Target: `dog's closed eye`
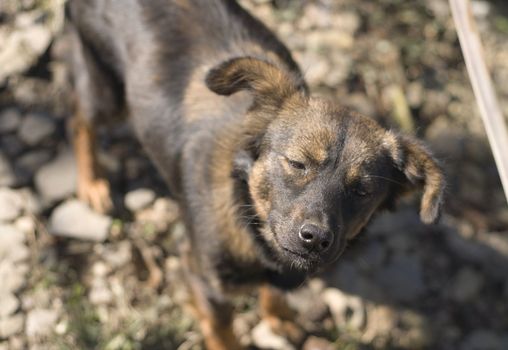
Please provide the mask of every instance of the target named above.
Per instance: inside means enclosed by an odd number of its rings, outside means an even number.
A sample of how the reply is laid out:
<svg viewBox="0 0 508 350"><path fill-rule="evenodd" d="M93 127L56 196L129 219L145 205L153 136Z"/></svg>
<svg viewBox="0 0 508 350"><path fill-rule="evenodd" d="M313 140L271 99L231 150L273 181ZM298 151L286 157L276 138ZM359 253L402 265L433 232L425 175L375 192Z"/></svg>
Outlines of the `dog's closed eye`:
<svg viewBox="0 0 508 350"><path fill-rule="evenodd" d="M288 158L287 157L287 161L289 165L293 168L297 170L305 171L306 169L306 168L305 164L299 161L292 160Z"/></svg>

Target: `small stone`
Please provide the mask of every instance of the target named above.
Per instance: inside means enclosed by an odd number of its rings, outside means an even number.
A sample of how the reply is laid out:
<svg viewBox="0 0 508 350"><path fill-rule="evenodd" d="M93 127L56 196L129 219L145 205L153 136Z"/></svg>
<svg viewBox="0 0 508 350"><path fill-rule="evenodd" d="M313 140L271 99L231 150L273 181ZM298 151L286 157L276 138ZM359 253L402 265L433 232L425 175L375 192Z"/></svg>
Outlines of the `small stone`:
<svg viewBox="0 0 508 350"><path fill-rule="evenodd" d="M482 18L484 18L488 16L491 10L491 6L488 1L475 0L471 2L471 6L473 14L477 17Z"/></svg>
<svg viewBox="0 0 508 350"><path fill-rule="evenodd" d="M49 231L56 235L67 237L100 242L107 238L112 219L110 217L93 212L90 208L80 201L72 199L65 202L56 208L51 215L50 220Z"/></svg>
<svg viewBox="0 0 508 350"><path fill-rule="evenodd" d="M274 334L269 325L266 321L262 321L257 325L256 325L252 331L252 337L254 345L260 348L274 349L287 350L293 350L294 348L286 339L281 336Z"/></svg>
<svg viewBox="0 0 508 350"><path fill-rule="evenodd" d="M23 245L25 238L24 234L18 229L12 225L8 225L0 224L0 259L4 258L10 255L13 249L19 247L17 246Z"/></svg>
<svg viewBox="0 0 508 350"><path fill-rule="evenodd" d="M418 81L409 84L407 88L407 99L408 103L412 108L416 108L420 107L423 101L424 91L423 85Z"/></svg>
<svg viewBox="0 0 508 350"><path fill-rule="evenodd" d="M97 305L102 305L111 303L113 299L113 295L112 293L107 286L107 285L104 280L99 283L94 283L94 284L91 289L89 295L89 299L92 304Z"/></svg>
<svg viewBox="0 0 508 350"><path fill-rule="evenodd" d="M33 218L29 216L21 216L15 221L14 226L20 231L24 234L26 235L34 233L36 228L36 225Z"/></svg>
<svg viewBox="0 0 508 350"><path fill-rule="evenodd" d="M0 134L12 132L16 130L17 129L21 122L21 115L19 111L15 108L11 108L4 110L0 115Z"/></svg>
<svg viewBox="0 0 508 350"><path fill-rule="evenodd" d="M53 121L45 115L38 113L33 113L26 116L21 125L19 129L18 134L19 138L26 144L30 146L36 145L54 133L55 129L55 125Z"/></svg>
<svg viewBox="0 0 508 350"><path fill-rule="evenodd" d="M8 160L4 154L0 151L0 186L12 186L15 182L15 177L10 164Z"/></svg>
<svg viewBox="0 0 508 350"><path fill-rule="evenodd" d="M397 312L394 308L384 305L369 304L367 310L367 326L363 334L364 341L370 343L375 339L380 343L375 345L382 345L382 348L386 348L386 342L388 342L390 334L397 326L399 320L398 317Z"/></svg>
<svg viewBox="0 0 508 350"><path fill-rule="evenodd" d="M23 210L28 214L32 215L36 215L40 213L41 209L41 204L39 199L30 188L23 188L16 191L21 196L23 204Z"/></svg>
<svg viewBox="0 0 508 350"><path fill-rule="evenodd" d="M137 221L144 222L149 222L154 224L157 231L161 232L167 230L170 224L172 224L180 217L178 204L174 201L170 199L166 198L159 198L155 200L154 205L145 209L138 211L135 216Z"/></svg>
<svg viewBox="0 0 508 350"><path fill-rule="evenodd" d="M329 288L324 291L323 296L324 301L325 301L330 309L336 325L339 328L348 327L349 329L360 330L365 326L366 318L366 313L365 306L362 299L360 297L346 294L339 290L334 288Z"/></svg>
<svg viewBox="0 0 508 350"><path fill-rule="evenodd" d="M331 343L325 339L316 337L314 336L310 336L305 342L302 348L304 350L333 350L337 348Z"/></svg>
<svg viewBox="0 0 508 350"><path fill-rule="evenodd" d="M104 277L108 274L109 274L111 270L104 262L98 261L99 262L95 262L92 267L92 272L95 276L100 277Z"/></svg>
<svg viewBox="0 0 508 350"><path fill-rule="evenodd" d="M5 318L6 318L16 312L16 311L19 307L20 303L18 299L12 293L8 293L6 294L0 294L0 319Z"/></svg>
<svg viewBox="0 0 508 350"><path fill-rule="evenodd" d="M14 262L5 259L3 260L0 259L0 281L3 281L0 285L0 294L10 292L14 293L18 291L26 285L26 274L27 270L25 264L14 264Z"/></svg>
<svg viewBox="0 0 508 350"><path fill-rule="evenodd" d="M124 204L131 212L135 212L139 210L147 207L152 204L155 198L155 194L152 190L145 188L141 188L133 191L128 192L125 198Z"/></svg>
<svg viewBox="0 0 508 350"><path fill-rule="evenodd" d="M116 269L126 265L132 258L132 244L128 241L122 241L109 248L103 256L105 260L111 267L111 268Z"/></svg>
<svg viewBox="0 0 508 350"><path fill-rule="evenodd" d="M58 318L58 315L56 311L48 309L35 309L28 312L25 330L27 337L42 336L46 336L50 334L53 330L55 325Z"/></svg>
<svg viewBox="0 0 508 350"><path fill-rule="evenodd" d="M17 314L13 316L8 318L0 318L0 338L4 339L21 332L23 328L23 322L24 320L22 315L21 314Z"/></svg>
<svg viewBox="0 0 508 350"><path fill-rule="evenodd" d="M17 246L12 246L9 253L8 258L11 261L15 263L26 261L30 255L30 252L27 246L23 245L19 245ZM18 267L23 266L18 264Z"/></svg>
<svg viewBox="0 0 508 350"><path fill-rule="evenodd" d="M0 222L5 222L14 220L21 212L23 203L21 198L18 193L8 188L0 188Z"/></svg>
<svg viewBox="0 0 508 350"><path fill-rule="evenodd" d="M484 279L482 275L474 270L468 267L463 267L456 275L452 283L451 290L451 297L456 301L461 302L465 302L474 299L479 293L484 283Z"/></svg>
<svg viewBox="0 0 508 350"><path fill-rule="evenodd" d="M433 341L433 333L426 318L414 311L409 310L405 310L399 313L399 327L392 331L393 337L395 341L395 345L399 348L410 349L421 349L428 348Z"/></svg>
<svg viewBox="0 0 508 350"><path fill-rule="evenodd" d="M336 14L335 13L333 21L336 28L342 31L352 34L356 33L359 28L361 24L360 17L356 13L352 12L340 12Z"/></svg>
<svg viewBox="0 0 508 350"><path fill-rule="evenodd" d="M56 201L64 199L72 195L76 191L77 176L77 172L75 160L71 152L65 151L59 155L56 159L42 167L36 172L35 180L36 188L41 195L44 202L50 204Z"/></svg>

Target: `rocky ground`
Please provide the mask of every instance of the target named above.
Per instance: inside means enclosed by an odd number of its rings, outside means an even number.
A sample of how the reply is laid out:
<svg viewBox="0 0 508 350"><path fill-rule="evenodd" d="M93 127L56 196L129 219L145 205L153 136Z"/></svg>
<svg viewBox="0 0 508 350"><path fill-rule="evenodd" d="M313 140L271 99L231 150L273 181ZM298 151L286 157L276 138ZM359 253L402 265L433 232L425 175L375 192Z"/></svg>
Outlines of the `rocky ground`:
<svg viewBox="0 0 508 350"><path fill-rule="evenodd" d="M300 323L313 335L328 339L330 349L454 349L467 350L508 350L508 210L466 73L446 0L415 2L396 0L314 0L243 0L243 4L272 28L293 51L313 90L375 118L387 126L424 137L445 165L450 182L445 213L440 224L426 227L418 221L416 202L409 200L396 212L379 215L334 267L289 296L291 303L299 312ZM114 201L118 209L113 216L99 216L75 199L75 166L67 131L69 117L67 71L61 57L62 0L5 0L0 3L0 349L202 349L202 338L186 307L187 293L181 281L177 244L185 234L176 206L126 124L110 127L101 134L101 158L113 186ZM508 6L501 1L472 1L486 49L486 55L505 114L508 115ZM253 295L237 299L239 314L234 325L243 342L263 348L291 349L284 340L273 335L257 316ZM154 262L163 269L163 282L159 288L149 288L147 271ZM310 338L307 348L312 349L317 338Z"/></svg>

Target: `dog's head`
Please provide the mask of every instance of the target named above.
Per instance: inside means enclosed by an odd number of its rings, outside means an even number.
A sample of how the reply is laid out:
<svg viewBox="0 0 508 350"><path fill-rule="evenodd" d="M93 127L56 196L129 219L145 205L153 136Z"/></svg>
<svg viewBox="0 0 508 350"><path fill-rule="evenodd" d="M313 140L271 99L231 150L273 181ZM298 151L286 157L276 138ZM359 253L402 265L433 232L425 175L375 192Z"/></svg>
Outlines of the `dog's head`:
<svg viewBox="0 0 508 350"><path fill-rule="evenodd" d="M306 96L302 80L266 61L245 57L228 61L211 70L206 79L207 86L218 94L229 95L241 90L249 90L254 96L253 104L244 120L244 136L236 161L236 169L244 173L256 213L263 225L261 232L264 240L275 253L282 264L310 271L335 260L343 250L347 240L355 237L377 209L391 207L400 195L413 189L422 189L420 216L424 223L433 223L439 216L444 186L444 177L440 168L427 149L415 140L397 135L380 127L375 121L344 108L337 107L323 100Z"/></svg>

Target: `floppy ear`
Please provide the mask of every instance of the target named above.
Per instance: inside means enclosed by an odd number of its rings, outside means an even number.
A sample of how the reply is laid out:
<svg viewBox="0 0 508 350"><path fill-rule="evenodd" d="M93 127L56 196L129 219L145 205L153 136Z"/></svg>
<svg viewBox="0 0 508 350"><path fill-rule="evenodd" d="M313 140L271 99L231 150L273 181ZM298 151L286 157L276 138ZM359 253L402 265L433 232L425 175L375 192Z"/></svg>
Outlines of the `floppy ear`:
<svg viewBox="0 0 508 350"><path fill-rule="evenodd" d="M439 218L443 201L444 190L446 186L445 179L442 169L426 147L418 141L408 137L402 136L398 136L388 133L389 145L390 153L396 167L403 175L407 183L406 190L418 189L422 188L422 195L420 209L420 218L425 224L435 223Z"/></svg>
<svg viewBox="0 0 508 350"><path fill-rule="evenodd" d="M220 95L230 95L241 90L247 90L252 92L254 96L254 103L270 107L279 107L286 98L300 91L306 92L306 86L302 78L293 74L289 71L280 68L269 62L254 58L248 57L241 57L229 60L222 63L208 72L205 81L208 88L212 91Z"/></svg>

